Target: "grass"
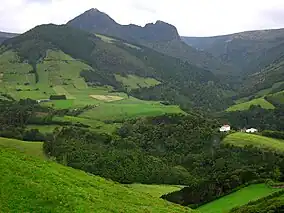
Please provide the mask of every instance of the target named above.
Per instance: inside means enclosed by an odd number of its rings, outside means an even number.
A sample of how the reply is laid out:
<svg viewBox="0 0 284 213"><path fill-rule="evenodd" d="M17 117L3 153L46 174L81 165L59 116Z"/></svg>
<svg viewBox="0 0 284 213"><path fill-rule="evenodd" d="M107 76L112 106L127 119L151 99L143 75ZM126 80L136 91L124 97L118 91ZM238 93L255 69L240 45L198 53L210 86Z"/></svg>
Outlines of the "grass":
<svg viewBox="0 0 284 213"><path fill-rule="evenodd" d="M0 149L7 148L17 150L24 153L41 158L45 158L45 156L43 152L43 143L41 142L30 142L13 139L4 138L0 137Z"/></svg>
<svg viewBox="0 0 284 213"><path fill-rule="evenodd" d="M244 205L251 201L257 200L263 197L265 197L273 193L274 192L281 190L281 189L272 188L268 186L265 184L254 184L241 189L233 193L206 204L202 206L197 209L198 210L202 213L224 213L229 212L232 208Z"/></svg>
<svg viewBox="0 0 284 213"><path fill-rule="evenodd" d="M284 140L280 140L272 138L262 136L253 134L243 133L237 132L239 133L234 133L227 136L223 141L223 143L228 143L233 145L242 147L251 145L260 148L267 149L279 152L284 152Z"/></svg>
<svg viewBox="0 0 284 213"><path fill-rule="evenodd" d="M275 107L270 103L263 98L259 98L246 102L237 104L230 107L225 111L231 112L229 111L242 111L247 110L253 105L260 105L262 108L267 109L274 109Z"/></svg>
<svg viewBox="0 0 284 213"><path fill-rule="evenodd" d="M126 186L140 192L146 193L154 197L156 197L158 198L165 194L171 193L172 192L181 190L184 186L170 185L152 185L142 184L134 183L136 184L132 184L126 185Z"/></svg>
<svg viewBox="0 0 284 213"><path fill-rule="evenodd" d="M139 100L131 97L131 98L115 102L101 104L97 107L86 111L79 116L80 117L99 120L101 121L110 120L119 120L138 117L149 116L161 115L167 113L184 113L178 106L167 106L163 105L158 102L146 101Z"/></svg>
<svg viewBox="0 0 284 213"><path fill-rule="evenodd" d="M127 75L126 77L122 76L116 74L115 76L116 80L120 82L126 87L130 89L147 88L154 86L155 86L162 83L153 78L147 78L141 77L134 75Z"/></svg>
<svg viewBox="0 0 284 213"><path fill-rule="evenodd" d="M29 125L28 124L27 129L37 129L42 133L51 133L53 132L55 128L60 127L59 125Z"/></svg>
<svg viewBox="0 0 284 213"><path fill-rule="evenodd" d="M100 38L101 38L101 40L107 43L112 43L118 40L115 39L104 35L98 34L95 35Z"/></svg>
<svg viewBox="0 0 284 213"><path fill-rule="evenodd" d="M99 122L107 120L118 120L143 116L151 116L160 115L166 113L184 113L178 106L167 106L163 105L158 102L148 101L143 101L132 97L128 97L125 93L113 92L113 88L109 86L89 87L80 75L81 71L86 70L92 70L92 68L86 64L69 56L61 51L48 50L46 56L41 62L37 64L37 71L39 79L36 84L34 73L29 73L33 68L29 65L21 62L16 53L10 51L0 55L0 69L1 77L0 92L8 94L18 100L22 98L41 99L46 99L55 94L62 95L66 95L67 100L56 100L40 104L44 106L49 106L56 109L75 109L83 107L87 105L92 105L96 107L83 113L80 117L87 119L93 119ZM118 75L115 77L127 87L131 89L142 87L150 87L161 83L154 78L145 78L133 75L129 75L124 77ZM94 130L102 128L95 125ZM107 100L113 100L109 104ZM101 38L107 39L105 36ZM99 126L105 126L100 124Z"/></svg>
<svg viewBox="0 0 284 213"><path fill-rule="evenodd" d="M120 126L120 124L106 124L103 122L98 120L85 118L69 116L66 116L62 117L54 117L53 120L56 121L66 122L70 122L73 124L79 123L84 124L90 126L90 128L89 129L96 132L105 133L113 133L116 129L116 128Z"/></svg>
<svg viewBox="0 0 284 213"><path fill-rule="evenodd" d="M20 152L0 147L0 166L1 170L0 183L0 212L40 212L45 213L52 212L56 213L83 212L95 212L99 213L116 212L132 213L135 212L139 213L150 212L160 213L169 212L177 213L190 212L190 209L170 203L158 198L155 198L145 193L141 193L134 190L96 176L90 175L82 171L63 166L54 162L39 159L39 158L28 156Z"/></svg>
<svg viewBox="0 0 284 213"><path fill-rule="evenodd" d="M278 92L268 96L270 101L271 100L272 100L274 104L275 103L279 104L284 105L284 91L280 91L282 92Z"/></svg>
<svg viewBox="0 0 284 213"><path fill-rule="evenodd" d="M279 82L275 83L272 85L272 87L265 89L261 90L257 93L256 94L257 97L259 97L267 95L273 91L275 89L276 89L284 83L284 81Z"/></svg>

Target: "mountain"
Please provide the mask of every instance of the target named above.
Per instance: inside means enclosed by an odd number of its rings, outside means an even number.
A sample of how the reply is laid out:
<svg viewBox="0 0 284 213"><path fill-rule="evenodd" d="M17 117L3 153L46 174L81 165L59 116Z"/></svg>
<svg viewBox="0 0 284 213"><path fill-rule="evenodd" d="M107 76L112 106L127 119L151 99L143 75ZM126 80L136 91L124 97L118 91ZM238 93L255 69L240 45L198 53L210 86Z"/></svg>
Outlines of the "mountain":
<svg viewBox="0 0 284 213"><path fill-rule="evenodd" d="M284 38L284 29L277 29L273 30L264 30L250 31L238 33L228 35L209 37L182 37L182 40L193 47L197 48L197 49L206 51L221 59L223 61L232 64L240 69L244 72L248 72L250 73L257 72L261 69L268 65L281 56L283 50ZM279 46L281 46L281 51L279 51Z"/></svg>
<svg viewBox="0 0 284 213"><path fill-rule="evenodd" d="M143 27L132 24L126 25L121 25L106 14L96 9L92 9L85 12L67 23L67 25L84 30L89 32L101 34L121 39L130 42L145 46L170 56L176 57L203 68L211 70L217 73L226 74L230 72L234 68L226 63L223 63L217 58L205 52L197 50L185 44L181 39L176 28L174 26L159 20L155 23L151 23L147 24Z"/></svg>
<svg viewBox="0 0 284 213"><path fill-rule="evenodd" d="M12 95L18 90L27 85L32 86L30 89L36 93L41 92L40 98L45 94L44 98L50 97L47 95L52 93L54 87L72 84L76 88L86 87L86 82L90 87L98 85L104 86L105 85L111 86L117 91L121 91L142 99L167 101L171 103L179 104L184 107L189 108L200 108L208 110L224 109L229 103L224 98L230 90L228 86L223 84L214 74L207 70L202 69L179 59L162 54L149 48L129 43L116 39L99 36L64 25L60 26L52 25L41 25L19 36L5 41L0 48L0 65L5 71L2 75L2 86L6 90L8 89ZM139 86L136 88L128 89L119 78L128 78L134 76L144 79L149 78L154 79L156 83L150 87ZM51 61L56 62L50 66Z"/></svg>
<svg viewBox="0 0 284 213"><path fill-rule="evenodd" d="M265 91L275 90L278 86L277 92L281 91L282 87L278 87L284 82L284 69L283 65L284 61L284 29L272 29L270 30L261 30L244 32L227 35L211 37L182 37L182 40L188 44L198 49L206 51L212 54L224 62L232 64L240 70L242 80L239 82L238 89L239 97L247 97L252 98L255 96L259 97L269 94Z"/></svg>
<svg viewBox="0 0 284 213"><path fill-rule="evenodd" d="M0 44L7 39L17 36L18 34L13 33L1 32L0 33Z"/></svg>

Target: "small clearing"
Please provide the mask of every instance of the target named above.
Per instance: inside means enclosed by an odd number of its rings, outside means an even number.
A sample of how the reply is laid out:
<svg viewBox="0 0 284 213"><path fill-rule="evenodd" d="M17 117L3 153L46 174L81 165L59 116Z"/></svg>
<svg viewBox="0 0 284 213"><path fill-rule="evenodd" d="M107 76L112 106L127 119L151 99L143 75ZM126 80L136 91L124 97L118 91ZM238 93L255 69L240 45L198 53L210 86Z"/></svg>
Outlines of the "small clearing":
<svg viewBox="0 0 284 213"><path fill-rule="evenodd" d="M90 97L101 101L108 102L118 101L124 99L124 98L119 96L103 95L90 95Z"/></svg>

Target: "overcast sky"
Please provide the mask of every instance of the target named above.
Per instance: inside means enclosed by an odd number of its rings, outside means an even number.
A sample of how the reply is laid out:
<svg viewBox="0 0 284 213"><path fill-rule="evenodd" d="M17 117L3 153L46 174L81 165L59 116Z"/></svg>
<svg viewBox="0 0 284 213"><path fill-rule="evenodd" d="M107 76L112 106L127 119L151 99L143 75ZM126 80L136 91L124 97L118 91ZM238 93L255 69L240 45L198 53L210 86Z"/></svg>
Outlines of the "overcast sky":
<svg viewBox="0 0 284 213"><path fill-rule="evenodd" d="M143 26L147 23L162 20L176 26L180 34L184 36L207 36L225 34L249 30L273 28L284 28L284 0L0 0L0 31L17 32L21 33L37 25L48 23L62 24L73 18L83 12L91 8L96 8L108 14L120 24L127 24L131 23Z"/></svg>

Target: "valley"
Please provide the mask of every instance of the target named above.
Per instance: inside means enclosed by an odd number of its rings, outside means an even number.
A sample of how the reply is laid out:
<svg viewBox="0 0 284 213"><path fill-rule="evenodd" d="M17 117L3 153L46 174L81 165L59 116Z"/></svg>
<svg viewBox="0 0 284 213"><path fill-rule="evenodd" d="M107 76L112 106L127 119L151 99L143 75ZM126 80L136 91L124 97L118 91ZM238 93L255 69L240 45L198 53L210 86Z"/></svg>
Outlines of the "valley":
<svg viewBox="0 0 284 213"><path fill-rule="evenodd" d="M266 212L277 213L284 204L283 194L284 170L284 45L284 29L252 31L213 37L181 37L176 27L163 21L147 24L143 27L134 24L122 25L105 13L95 9L91 9L62 25L48 24L39 25L22 34L0 33L0 171L0 212L150 212L251 213ZM230 125L230 131L220 132L221 125ZM248 128L255 128L258 132L246 133Z"/></svg>

